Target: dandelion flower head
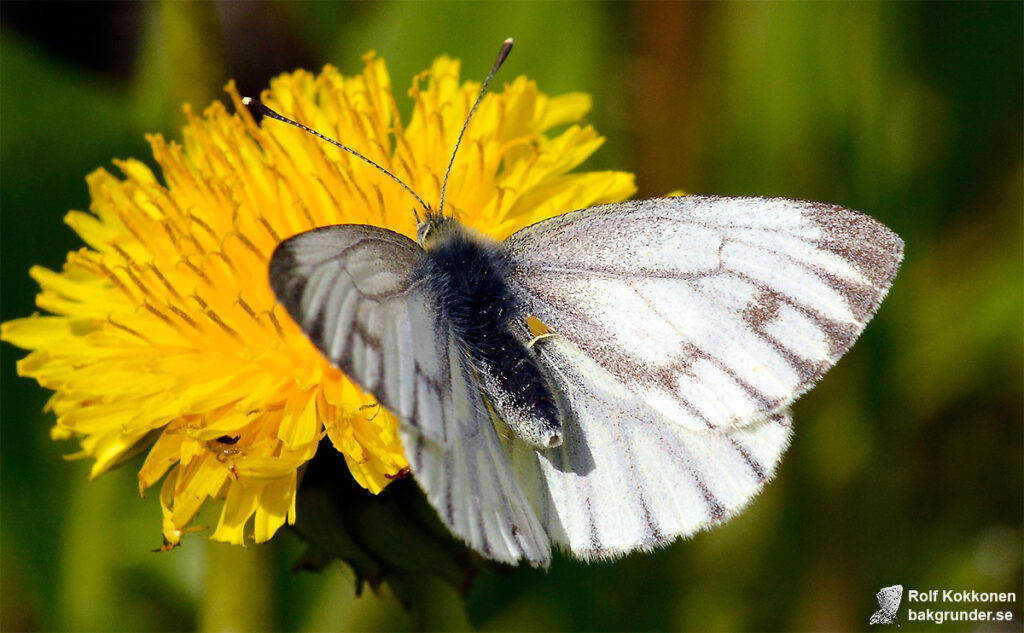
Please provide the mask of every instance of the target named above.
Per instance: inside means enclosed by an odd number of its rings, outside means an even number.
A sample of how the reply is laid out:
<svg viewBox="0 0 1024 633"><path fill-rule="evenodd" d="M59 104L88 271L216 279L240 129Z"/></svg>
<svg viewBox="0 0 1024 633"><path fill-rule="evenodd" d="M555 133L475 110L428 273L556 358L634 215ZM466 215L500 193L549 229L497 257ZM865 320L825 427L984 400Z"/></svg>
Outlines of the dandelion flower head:
<svg viewBox="0 0 1024 633"><path fill-rule="evenodd" d="M115 161L120 176L101 168L88 176L90 212L70 211L65 220L87 245L69 255L61 272L36 266L29 272L41 287L36 304L48 313L3 323L2 338L31 352L18 363L18 372L54 392L46 407L56 414L55 439L76 438L96 477L140 451L148 452L138 475L142 492L161 480L164 546L175 546L207 500L223 501L212 538L233 543L270 538L285 522L294 522L299 468L313 457L324 435L344 457L355 481L375 493L406 467L395 420L320 355L273 298L267 274L270 255L281 240L315 227L344 223L373 224L415 237L414 199L384 173L307 133L276 121L254 122L231 83L226 86L236 113L215 102L199 117L187 107L183 144L148 136L161 177L138 160ZM623 199L634 192L632 175L619 172L571 172L604 141L591 126L579 124L591 105L587 94L547 96L523 76L484 98L465 135L447 186L446 210L469 226L498 239L534 222L575 209ZM411 83L412 115L403 123L384 62L369 53L361 74L347 78L328 65L320 74L299 71L277 77L260 98L269 107L359 151L393 173L427 201L436 201L455 140L480 87L478 83L460 81L458 61L441 56Z"/></svg>

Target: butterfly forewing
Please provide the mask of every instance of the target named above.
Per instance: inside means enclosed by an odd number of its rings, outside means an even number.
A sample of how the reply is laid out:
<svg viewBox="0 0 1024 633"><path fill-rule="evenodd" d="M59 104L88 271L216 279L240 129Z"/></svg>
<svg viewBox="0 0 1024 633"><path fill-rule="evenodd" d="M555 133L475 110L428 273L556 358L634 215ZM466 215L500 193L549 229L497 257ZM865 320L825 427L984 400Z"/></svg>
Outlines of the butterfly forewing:
<svg viewBox="0 0 1024 633"><path fill-rule="evenodd" d="M901 601L903 588L901 585L887 587L882 589L876 595L880 605L887 613L896 613L899 607Z"/></svg>
<svg viewBox="0 0 1024 633"><path fill-rule="evenodd" d="M415 477L447 527L487 557L512 563L522 559L546 565L550 557L549 539L514 476L465 349L452 335L451 328L422 276L424 253L412 240L393 232L371 226L345 225L320 228L288 239L277 248L271 262L271 284L279 301L323 354L352 380L398 416L400 436Z"/></svg>
<svg viewBox="0 0 1024 633"><path fill-rule="evenodd" d="M424 373L438 374L441 361L432 353L410 354L415 328L439 328L424 289L424 282L414 274L422 265L423 253L411 240L388 230L366 226L346 225L320 228L296 236L279 245L271 261L271 285L278 299L310 339L330 361L402 419L412 415L417 395L417 382Z"/></svg>
<svg viewBox="0 0 1024 633"><path fill-rule="evenodd" d="M902 585L896 585L888 587L882 588L876 595L881 608L870 616L869 624L889 624L896 620L899 607L901 600L903 589Z"/></svg>
<svg viewBox="0 0 1024 633"><path fill-rule="evenodd" d="M604 205L556 217L519 231L504 242L514 265L509 284L526 313L537 317L651 406L676 422L694 430L737 426L776 412L807 390L853 343L888 290L902 256L902 243L894 233L867 216L840 207L786 199L677 197Z"/></svg>

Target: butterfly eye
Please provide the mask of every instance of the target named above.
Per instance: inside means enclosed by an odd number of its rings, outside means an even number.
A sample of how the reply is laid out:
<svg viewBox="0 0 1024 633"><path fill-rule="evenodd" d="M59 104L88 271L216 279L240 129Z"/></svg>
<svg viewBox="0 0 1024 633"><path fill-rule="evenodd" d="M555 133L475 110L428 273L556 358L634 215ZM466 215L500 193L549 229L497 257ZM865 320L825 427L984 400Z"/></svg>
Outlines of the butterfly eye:
<svg viewBox="0 0 1024 633"><path fill-rule="evenodd" d="M419 224L417 230L417 242L422 246L426 241L432 230L432 223L428 220Z"/></svg>
<svg viewBox="0 0 1024 633"><path fill-rule="evenodd" d="M454 222L452 218L440 216L429 212L426 218L418 227L417 232L417 241L423 249L428 251L442 239L446 236L458 231L458 223Z"/></svg>

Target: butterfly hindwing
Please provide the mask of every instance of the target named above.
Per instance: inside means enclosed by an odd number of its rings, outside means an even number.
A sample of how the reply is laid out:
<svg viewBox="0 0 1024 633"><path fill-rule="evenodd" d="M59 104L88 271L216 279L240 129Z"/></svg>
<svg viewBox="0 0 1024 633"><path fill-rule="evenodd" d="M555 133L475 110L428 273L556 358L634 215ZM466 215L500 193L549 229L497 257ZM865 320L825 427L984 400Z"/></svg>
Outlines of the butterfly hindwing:
<svg viewBox="0 0 1024 633"><path fill-rule="evenodd" d="M522 559L546 565L550 557L549 540L514 476L465 349L459 344L422 275L424 252L412 240L386 229L355 224L319 228L284 241L271 259L271 284L280 302L316 346L337 367L398 417L400 436L414 476L449 529L487 557L512 563Z"/></svg>
<svg viewBox="0 0 1024 633"><path fill-rule="evenodd" d="M444 522L451 531L487 557L512 564L524 559L536 565L547 565L550 559L549 539L515 477L493 423L477 378L461 347L449 336L447 340L447 368L435 379L439 389L428 396L424 405L414 412L419 418L417 425L401 423L399 430L413 474ZM428 420L440 422L446 433L443 441L433 441L422 430Z"/></svg>
<svg viewBox="0 0 1024 633"><path fill-rule="evenodd" d="M520 443L509 454L525 490L533 492L532 499L552 540L578 557L586 559L618 557L636 549L650 549L719 523L738 513L771 477L792 433L788 410L740 427L695 431L676 424L631 392L625 385L559 335L539 341L535 347L572 412L564 422L564 440L559 448L533 452Z"/></svg>
<svg viewBox="0 0 1024 633"><path fill-rule="evenodd" d="M902 256L902 241L883 225L859 213L831 205L781 199L692 197L632 201L595 207L555 217L518 231L504 242L513 264L509 286L525 311L568 340L654 408L676 422L694 430L734 427L779 411L816 382L854 342L888 290Z"/></svg>

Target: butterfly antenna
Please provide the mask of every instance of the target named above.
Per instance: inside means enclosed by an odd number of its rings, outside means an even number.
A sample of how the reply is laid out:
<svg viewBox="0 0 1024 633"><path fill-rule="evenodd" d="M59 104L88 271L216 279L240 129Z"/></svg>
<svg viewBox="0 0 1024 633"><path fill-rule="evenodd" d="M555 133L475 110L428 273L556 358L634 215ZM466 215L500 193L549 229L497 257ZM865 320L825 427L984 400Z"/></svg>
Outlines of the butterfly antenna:
<svg viewBox="0 0 1024 633"><path fill-rule="evenodd" d="M286 117L276 112L257 100L249 97L243 97L242 102L252 113L278 120L292 125L344 150L371 165L399 184L411 195L415 198L429 215L430 209L416 193L400 179L385 168L372 160L341 143L330 138L312 129ZM420 221L418 213L414 211L418 223Z"/></svg>
<svg viewBox="0 0 1024 633"><path fill-rule="evenodd" d="M508 38L504 42L495 62L490 72L485 79L480 92L467 117L461 130L451 156L449 164L443 181L437 215L442 215L445 198L445 192L447 183L456 154L468 125L487 90L490 83L505 60L510 52L513 45L513 38Z"/></svg>

